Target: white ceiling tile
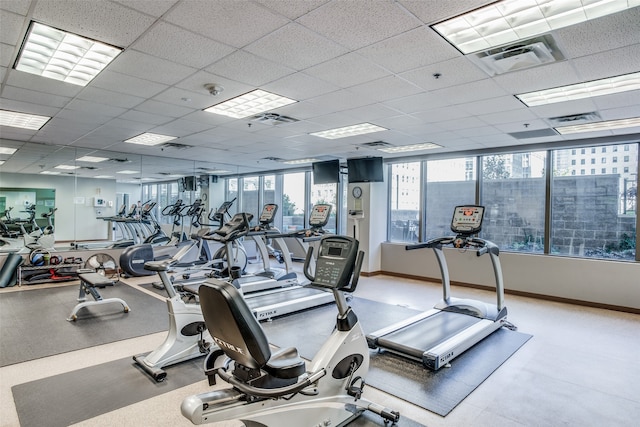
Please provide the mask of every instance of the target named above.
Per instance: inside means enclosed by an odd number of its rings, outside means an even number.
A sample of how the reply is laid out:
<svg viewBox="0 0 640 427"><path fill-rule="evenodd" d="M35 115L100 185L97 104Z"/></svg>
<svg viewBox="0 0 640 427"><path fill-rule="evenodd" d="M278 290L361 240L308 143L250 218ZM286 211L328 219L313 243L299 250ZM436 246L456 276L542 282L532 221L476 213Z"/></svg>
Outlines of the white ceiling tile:
<svg viewBox="0 0 640 427"><path fill-rule="evenodd" d="M3 43L15 46L19 41L21 42L24 35L23 27L25 24L25 17L5 10L0 10L0 42Z"/></svg>
<svg viewBox="0 0 640 427"><path fill-rule="evenodd" d="M7 110L19 112L35 114L52 117L59 111L60 111L60 107L56 107L46 106L39 103L32 103L23 101L13 100L3 97L0 100L0 107Z"/></svg>
<svg viewBox="0 0 640 427"><path fill-rule="evenodd" d="M133 50L126 50L117 57L109 66L109 70L159 83L172 85L184 79L195 72L196 70L190 67L184 66L174 62L152 56Z"/></svg>
<svg viewBox="0 0 640 427"><path fill-rule="evenodd" d="M167 23L159 22L134 43L131 48L145 53L199 69L207 66L235 51L232 47Z"/></svg>
<svg viewBox="0 0 640 427"><path fill-rule="evenodd" d="M420 27L391 38L383 40L373 45L361 49L357 52L375 63L392 71L398 73L434 64L459 57L460 53L434 31L427 27Z"/></svg>
<svg viewBox="0 0 640 427"><path fill-rule="evenodd" d="M329 1L327 0L307 0L303 1L297 0L257 0L255 1L287 17L288 18L293 20L308 13L318 7Z"/></svg>
<svg viewBox="0 0 640 427"><path fill-rule="evenodd" d="M64 107L69 102L71 98L52 94L48 94L18 87L12 86L7 86L3 88L2 97L8 99L18 100L35 104L39 104L44 106L57 107Z"/></svg>
<svg viewBox="0 0 640 427"><path fill-rule="evenodd" d="M278 80L263 86L263 89L276 94L300 101L319 96L336 90L339 88L332 84L308 75L304 73L297 73L282 78Z"/></svg>
<svg viewBox="0 0 640 427"><path fill-rule="evenodd" d="M434 108L421 112L417 112L412 114L426 123L438 123L438 122L464 118L469 116L469 114L460 108L456 106L448 106L450 107Z"/></svg>
<svg viewBox="0 0 640 427"><path fill-rule="evenodd" d="M525 122L530 126L525 126L522 121L507 123L498 123L493 126L504 133L524 132L528 131L544 129L548 129L550 127L548 123L543 120L537 119L532 119Z"/></svg>
<svg viewBox="0 0 640 427"><path fill-rule="evenodd" d="M352 49L357 49L417 27L421 25L420 21L393 2L389 1L377 1L373 6L367 2L359 2L335 1L326 4L297 19L297 22L337 43Z"/></svg>
<svg viewBox="0 0 640 427"><path fill-rule="evenodd" d="M427 1L423 0L399 0L398 2L415 15L423 22L427 24L433 24L438 22L467 12L493 2L492 0L451 0L443 1L431 0Z"/></svg>
<svg viewBox="0 0 640 427"><path fill-rule="evenodd" d="M224 88L221 94L215 96L209 94L211 101L207 107L224 101L243 94L255 89L255 87L238 82L203 71L198 71L176 84L177 88L185 89L192 92L204 94L208 92L204 87L205 84L215 84L220 85Z"/></svg>
<svg viewBox="0 0 640 427"><path fill-rule="evenodd" d="M106 43L124 48L128 46L142 34L145 29L155 21L153 17L140 13L116 3L105 1L46 0L37 0L33 14L33 20L51 25L55 23L56 28Z"/></svg>
<svg viewBox="0 0 640 427"><path fill-rule="evenodd" d="M593 101L599 110L604 110L613 108L626 107L634 108L640 105L640 90L635 90L637 91L626 92L603 96L593 98Z"/></svg>
<svg viewBox="0 0 640 427"><path fill-rule="evenodd" d="M295 70L288 68L269 60L252 54L243 50L238 50L216 62L205 70L217 75L249 85L257 87L288 75L293 74Z"/></svg>
<svg viewBox="0 0 640 427"><path fill-rule="evenodd" d="M140 111L152 114L157 114L162 116L173 117L178 118L194 112L195 109L161 102L153 100L148 100L136 106L135 109L136 111Z"/></svg>
<svg viewBox="0 0 640 427"><path fill-rule="evenodd" d="M595 53L619 48L627 45L640 43L640 7L635 7L627 10L568 27L557 30L554 33L563 53L570 58L577 58Z"/></svg>
<svg viewBox="0 0 640 427"><path fill-rule="evenodd" d="M342 88L346 88L380 78L389 75L389 73L369 60L358 54L354 53L349 53L311 67L305 70L306 73L332 83Z"/></svg>
<svg viewBox="0 0 640 427"><path fill-rule="evenodd" d="M65 106L65 110L80 111L88 112L97 114L109 117L114 118L125 112L126 108L112 106L97 102L93 102L84 100L78 98L71 101Z"/></svg>
<svg viewBox="0 0 640 427"><path fill-rule="evenodd" d="M0 4L0 9L15 13L23 16L27 15L30 5L30 1L18 0L3 0Z"/></svg>
<svg viewBox="0 0 640 427"><path fill-rule="evenodd" d="M636 72L640 69L640 34L638 37L639 41L637 44L581 57L571 61L575 69L579 70L579 74L583 81L588 81Z"/></svg>
<svg viewBox="0 0 640 427"><path fill-rule="evenodd" d="M410 71L400 74L401 77L409 81L426 90L436 90L469 82L487 79L487 75L466 58L460 57ZM439 76L434 75L439 73Z"/></svg>
<svg viewBox="0 0 640 427"><path fill-rule="evenodd" d="M603 120L615 120L631 118L640 118L640 102L632 106L627 106L619 108L603 109L599 112Z"/></svg>
<svg viewBox="0 0 640 427"><path fill-rule="evenodd" d="M506 91L499 87L495 82L490 79L485 79L438 90L434 91L434 95L442 96L449 100L453 104L461 104L480 100L493 98L508 95Z"/></svg>
<svg viewBox="0 0 640 427"><path fill-rule="evenodd" d="M383 104L372 104L343 111L343 114L347 115L363 122L371 120L382 119L388 117L397 115L399 111L388 107Z"/></svg>
<svg viewBox="0 0 640 427"><path fill-rule="evenodd" d="M413 95L423 92L423 90L396 76L390 76L349 88L349 91L374 99L375 101L382 102Z"/></svg>
<svg viewBox="0 0 640 427"><path fill-rule="evenodd" d="M472 115L476 115L500 112L527 108L523 103L513 96L508 95L499 97L461 104L458 105L458 107Z"/></svg>
<svg viewBox="0 0 640 427"><path fill-rule="evenodd" d="M7 85L26 88L34 91L66 97L74 97L84 89L80 86L71 84L38 76L34 74L19 71L11 69L7 81Z"/></svg>
<svg viewBox="0 0 640 427"><path fill-rule="evenodd" d="M147 124L149 128L165 124L173 120L173 118L167 116L163 116L156 114L152 114L133 110L129 110L119 117L126 120L141 122Z"/></svg>
<svg viewBox="0 0 640 427"><path fill-rule="evenodd" d="M519 110L502 111L502 112L478 115L477 118L488 124L492 125L515 122L528 123L533 120L537 119L536 115L532 113L529 109L517 109Z"/></svg>
<svg viewBox="0 0 640 427"><path fill-rule="evenodd" d="M168 11L171 7L179 2L179 0L155 0L151 1L147 0L114 0L116 2L144 13L151 15L155 17L159 17Z"/></svg>
<svg viewBox="0 0 640 427"><path fill-rule="evenodd" d="M165 84L157 83L141 78L133 77L128 75L115 72L109 69L105 69L91 82L90 87L100 88L106 90L144 98L152 97L169 87Z"/></svg>
<svg viewBox="0 0 640 427"><path fill-rule="evenodd" d="M9 44L2 43L0 46L0 66L6 69L8 67L13 65L13 59L14 46Z"/></svg>
<svg viewBox="0 0 640 427"><path fill-rule="evenodd" d="M486 126L486 122L483 121L478 118L474 117L465 117L451 120L439 121L438 126L444 130L455 131L463 129L476 128Z"/></svg>
<svg viewBox="0 0 640 427"><path fill-rule="evenodd" d="M181 2L163 18L167 21L231 46L240 48L262 37L287 24L288 20L282 16L273 12L266 8L251 2L239 2L232 0L217 0L213 3L209 1L197 1Z"/></svg>
<svg viewBox="0 0 640 427"><path fill-rule="evenodd" d="M450 102L446 98L435 95L433 92L426 92L384 102L384 105L394 110L409 114L422 111L430 110L437 107L449 106Z"/></svg>
<svg viewBox="0 0 640 427"><path fill-rule="evenodd" d="M563 61L503 74L494 77L494 81L507 92L512 94L516 94L545 89L571 84L577 83L581 81L570 61Z"/></svg>
<svg viewBox="0 0 640 427"><path fill-rule="evenodd" d="M301 70L347 53L348 50L296 23L291 23L245 47L245 50L256 55L276 62L292 69Z"/></svg>
<svg viewBox="0 0 640 427"><path fill-rule="evenodd" d="M503 132L495 127L491 126L487 126L483 124L479 127L472 127L464 129L454 129L454 132L458 135L462 137L475 139L475 138L493 135L500 134Z"/></svg>
<svg viewBox="0 0 640 427"><path fill-rule="evenodd" d="M347 90L342 90L319 96L308 101L310 103L315 104L321 107L325 107L330 111L338 112L363 106L375 103L375 100L365 95Z"/></svg>
<svg viewBox="0 0 640 427"><path fill-rule="evenodd" d="M86 87L77 97L81 99L123 108L131 108L145 101L144 98L136 96L128 95L122 93L118 93L94 87Z"/></svg>

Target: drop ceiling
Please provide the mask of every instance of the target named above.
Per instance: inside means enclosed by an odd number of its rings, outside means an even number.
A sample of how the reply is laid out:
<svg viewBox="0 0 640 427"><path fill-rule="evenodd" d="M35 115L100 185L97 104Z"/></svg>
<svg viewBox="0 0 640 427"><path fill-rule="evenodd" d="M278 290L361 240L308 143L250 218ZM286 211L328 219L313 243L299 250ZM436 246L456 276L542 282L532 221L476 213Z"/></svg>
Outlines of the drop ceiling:
<svg viewBox="0 0 640 427"><path fill-rule="evenodd" d="M636 91L528 108L513 95L640 71L640 7L551 32L552 37L566 59L491 77L436 33L429 25L490 3L476 0L440 1L410 0L387 1L265 0L120 0L71 1L67 0L1 0L0 5L0 108L53 117L40 131L0 127L0 145L19 148L0 168L4 172L37 173L85 155L108 157L109 161L83 165L74 172L80 176L113 176L118 169L142 168L145 176L160 178L193 170L249 173L293 167L274 160L319 159L382 156L389 159L407 154L386 154L367 143L382 141L395 146L432 142L442 147L418 154L437 154L534 144L563 143L580 139L639 141L640 128L561 136L554 132L549 118L595 112L604 121L640 116L640 91ZM85 88L12 69L31 20L123 48L123 52ZM299 101L266 113L287 117L292 121L236 119L204 112L205 108L258 88ZM321 139L311 133L365 122L385 127L385 131L334 140ZM140 146L122 142L145 131L177 137L178 148ZM204 86L218 84L224 90L214 97Z"/></svg>

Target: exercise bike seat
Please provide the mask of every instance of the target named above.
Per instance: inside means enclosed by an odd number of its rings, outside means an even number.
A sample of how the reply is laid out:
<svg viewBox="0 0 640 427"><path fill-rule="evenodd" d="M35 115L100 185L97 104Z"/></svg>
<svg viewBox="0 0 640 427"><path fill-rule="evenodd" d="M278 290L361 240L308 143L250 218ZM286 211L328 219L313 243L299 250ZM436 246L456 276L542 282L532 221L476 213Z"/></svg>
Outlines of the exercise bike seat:
<svg viewBox="0 0 640 427"><path fill-rule="evenodd" d="M166 259L150 261L145 262L144 267L146 270L155 271L167 271L171 265L174 261L172 258L166 258Z"/></svg>
<svg viewBox="0 0 640 427"><path fill-rule="evenodd" d="M268 341L262 328L242 296L232 284L224 281L211 278L199 287L200 304L205 322L213 339L224 353L237 364L250 369L261 370L276 378L283 379L295 379L304 374L306 369L304 360L300 358L297 349L291 347L280 350L272 354Z"/></svg>

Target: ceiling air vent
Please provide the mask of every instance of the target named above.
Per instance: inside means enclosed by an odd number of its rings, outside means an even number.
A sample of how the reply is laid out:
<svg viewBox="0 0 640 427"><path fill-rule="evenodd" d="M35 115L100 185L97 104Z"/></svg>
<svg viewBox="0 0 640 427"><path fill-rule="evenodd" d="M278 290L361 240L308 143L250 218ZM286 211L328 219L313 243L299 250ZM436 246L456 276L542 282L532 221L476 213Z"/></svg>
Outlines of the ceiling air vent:
<svg viewBox="0 0 640 427"><path fill-rule="evenodd" d="M373 142L370 142L361 144L361 146L365 146L365 147L377 149L378 148L390 147L394 145L391 144L383 141L377 141Z"/></svg>
<svg viewBox="0 0 640 427"><path fill-rule="evenodd" d="M193 148L192 146L184 144L167 142L159 146L163 149L169 149L184 150L188 149Z"/></svg>
<svg viewBox="0 0 640 427"><path fill-rule="evenodd" d="M601 120L600 115L596 112L589 112L587 113L583 113L571 115L561 116L548 118L547 120L552 126L556 126L578 124L587 123Z"/></svg>
<svg viewBox="0 0 640 427"><path fill-rule="evenodd" d="M476 64L491 76L528 68L563 60L564 56L557 46L551 35L549 34L526 40L520 41L518 43L468 55L469 59Z"/></svg>
<svg viewBox="0 0 640 427"><path fill-rule="evenodd" d="M266 158L262 158L262 160L266 160L278 162L283 162L284 160L284 159L276 157L264 157Z"/></svg>
<svg viewBox="0 0 640 427"><path fill-rule="evenodd" d="M518 139L538 138L545 137L556 136L559 134L553 129L540 129L536 130L507 133L512 137Z"/></svg>
<svg viewBox="0 0 640 427"><path fill-rule="evenodd" d="M120 163L126 163L131 162L126 158L122 159L116 158L112 158L108 159L109 162Z"/></svg>
<svg viewBox="0 0 640 427"><path fill-rule="evenodd" d="M290 117L281 115L274 113L265 113L254 116L251 121L256 122L263 123L261 124L277 125L285 123L292 123L300 120Z"/></svg>

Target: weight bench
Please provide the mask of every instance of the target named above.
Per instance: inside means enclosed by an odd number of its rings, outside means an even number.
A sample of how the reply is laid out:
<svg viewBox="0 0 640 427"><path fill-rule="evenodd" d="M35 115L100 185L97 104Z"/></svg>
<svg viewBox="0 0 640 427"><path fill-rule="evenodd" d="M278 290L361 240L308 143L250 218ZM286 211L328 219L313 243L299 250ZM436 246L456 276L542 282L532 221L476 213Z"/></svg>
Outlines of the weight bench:
<svg viewBox="0 0 640 427"><path fill-rule="evenodd" d="M111 303L118 303L122 305L125 313L129 313L130 309L126 302L119 298L113 298L103 299L97 288L103 288L114 285L116 281L108 278L91 270L78 270L78 276L80 280L80 286L78 299L79 303L75 306L69 317L65 320L72 321L77 320L77 315L78 311L85 307ZM88 293L93 296L95 301L86 301L86 294Z"/></svg>

